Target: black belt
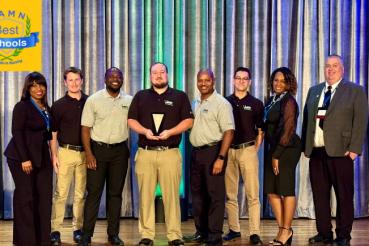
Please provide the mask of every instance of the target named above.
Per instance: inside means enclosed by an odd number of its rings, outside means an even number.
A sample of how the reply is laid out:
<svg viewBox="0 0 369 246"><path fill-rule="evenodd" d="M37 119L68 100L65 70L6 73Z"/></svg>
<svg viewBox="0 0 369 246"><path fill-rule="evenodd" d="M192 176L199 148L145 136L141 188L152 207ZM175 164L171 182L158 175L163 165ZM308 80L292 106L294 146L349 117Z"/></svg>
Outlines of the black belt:
<svg viewBox="0 0 369 246"><path fill-rule="evenodd" d="M217 145L221 143L222 142L216 142L212 143L196 147L194 145L193 149L196 150L204 150Z"/></svg>
<svg viewBox="0 0 369 246"><path fill-rule="evenodd" d="M142 148L146 150L159 151L164 151L169 149L178 148L178 146L151 146L145 145L144 146L140 146L138 147Z"/></svg>
<svg viewBox="0 0 369 246"><path fill-rule="evenodd" d="M84 151L84 150L83 146L72 145L70 144L59 143L59 146L63 148L65 148L71 150L82 152Z"/></svg>
<svg viewBox="0 0 369 246"><path fill-rule="evenodd" d="M255 145L255 141L253 141L255 140L239 144L231 144L230 148L233 149L240 149Z"/></svg>
<svg viewBox="0 0 369 246"><path fill-rule="evenodd" d="M110 148L112 148L120 146L124 144L125 144L126 141L121 142L119 143L109 144L102 142L92 140L92 142L101 147Z"/></svg>

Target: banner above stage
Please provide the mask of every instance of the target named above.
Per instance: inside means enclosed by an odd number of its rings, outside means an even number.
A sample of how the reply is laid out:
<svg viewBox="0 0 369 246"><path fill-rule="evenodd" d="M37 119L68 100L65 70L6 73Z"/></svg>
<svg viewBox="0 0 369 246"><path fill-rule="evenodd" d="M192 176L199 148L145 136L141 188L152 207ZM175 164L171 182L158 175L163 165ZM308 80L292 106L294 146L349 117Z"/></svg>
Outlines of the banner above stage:
<svg viewBox="0 0 369 246"><path fill-rule="evenodd" d="M42 66L42 36L42 0L29 0L25 1L5 0L0 0L0 71L40 71Z"/></svg>

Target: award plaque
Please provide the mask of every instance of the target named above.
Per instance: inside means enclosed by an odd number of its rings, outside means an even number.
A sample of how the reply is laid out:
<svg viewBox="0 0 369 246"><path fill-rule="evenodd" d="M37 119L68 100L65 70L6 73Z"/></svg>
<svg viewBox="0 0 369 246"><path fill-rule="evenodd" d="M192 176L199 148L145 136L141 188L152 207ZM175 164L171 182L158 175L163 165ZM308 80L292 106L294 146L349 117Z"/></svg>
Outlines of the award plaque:
<svg viewBox="0 0 369 246"><path fill-rule="evenodd" d="M159 135L162 130L161 128L162 124L162 123L164 119L165 114L163 113L152 113L152 117L154 129L152 129L154 134L155 135Z"/></svg>

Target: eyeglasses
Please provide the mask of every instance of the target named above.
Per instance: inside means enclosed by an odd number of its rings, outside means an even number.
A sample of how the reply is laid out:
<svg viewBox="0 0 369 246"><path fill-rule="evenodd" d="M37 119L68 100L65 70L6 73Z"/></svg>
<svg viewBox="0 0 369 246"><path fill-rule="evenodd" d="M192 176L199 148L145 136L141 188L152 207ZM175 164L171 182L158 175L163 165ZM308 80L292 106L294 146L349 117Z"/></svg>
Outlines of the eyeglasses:
<svg viewBox="0 0 369 246"><path fill-rule="evenodd" d="M236 77L234 79L239 81L243 80L241 81L249 81L250 79L251 78L246 78Z"/></svg>

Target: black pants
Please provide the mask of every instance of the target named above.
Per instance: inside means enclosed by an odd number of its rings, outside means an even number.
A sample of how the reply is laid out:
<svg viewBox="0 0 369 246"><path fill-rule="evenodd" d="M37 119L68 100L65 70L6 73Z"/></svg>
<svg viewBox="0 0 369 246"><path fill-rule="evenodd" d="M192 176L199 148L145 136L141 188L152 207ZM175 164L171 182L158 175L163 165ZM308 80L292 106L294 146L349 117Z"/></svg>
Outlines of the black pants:
<svg viewBox="0 0 369 246"><path fill-rule="evenodd" d="M191 185L192 199L193 213L196 230L210 240L214 240L221 239L224 218L225 206L225 181L224 177L226 162L224 163L223 170L220 174L216 175L212 174L213 165L217 158L220 146L214 146L201 150L192 149L191 157Z"/></svg>
<svg viewBox="0 0 369 246"><path fill-rule="evenodd" d="M7 158L8 163L15 185L13 201L14 210L13 235L13 243L20 246L27 245L50 245L51 222L52 188L52 166L50 162L44 163L39 167L34 166L30 175L23 172L21 162Z"/></svg>
<svg viewBox="0 0 369 246"><path fill-rule="evenodd" d="M91 146L92 150L97 162L97 169L95 170L87 169L87 178L86 183L87 195L84 210L84 214L83 233L87 236L93 236L95 224L97 219L100 202L104 187L105 182L106 180L107 210L107 218L108 224L107 233L111 236L118 235L119 231L119 226L122 198L122 193L128 166L129 151L126 142L122 143L121 145L110 147L99 145L92 141Z"/></svg>
<svg viewBox="0 0 369 246"><path fill-rule="evenodd" d="M309 165L310 171L310 178L312 189L315 208L316 220L316 224L318 232L327 237L332 235L330 196L331 187L333 186L336 196L337 201L336 224L336 233L337 237L349 239L352 228L354 216L354 206L353 202L354 190L354 183L353 179L354 175L353 162L349 157L329 157L324 148L314 148L311 156Z"/></svg>

